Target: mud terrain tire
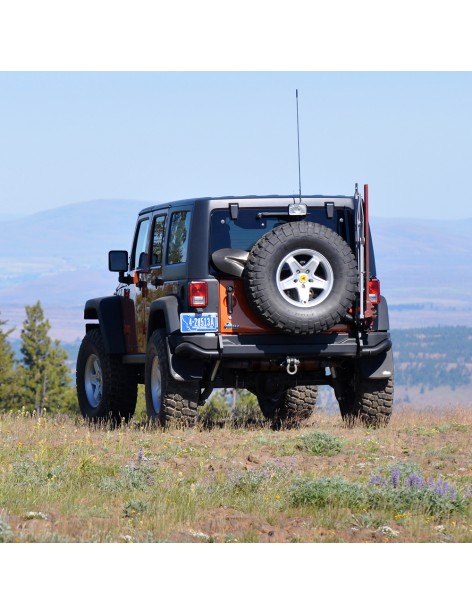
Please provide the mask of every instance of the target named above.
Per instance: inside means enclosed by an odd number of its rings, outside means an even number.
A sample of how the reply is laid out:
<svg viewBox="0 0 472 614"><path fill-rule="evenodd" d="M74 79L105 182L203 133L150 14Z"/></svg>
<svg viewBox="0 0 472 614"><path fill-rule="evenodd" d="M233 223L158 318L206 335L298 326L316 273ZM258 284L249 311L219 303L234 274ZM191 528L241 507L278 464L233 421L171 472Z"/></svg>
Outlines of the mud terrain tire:
<svg viewBox="0 0 472 614"><path fill-rule="evenodd" d="M317 386L297 386L289 389L279 397L273 398L258 396L259 405L262 413L267 420L270 420L274 429L283 428L294 428L299 426L312 415L317 397Z"/></svg>
<svg viewBox="0 0 472 614"><path fill-rule="evenodd" d="M356 260L350 248L342 238L330 229L317 223L299 221L281 225L268 232L255 244L248 257L244 278L249 303L262 320L274 328L287 333L312 334L326 330L340 322L354 302L357 285Z"/></svg>
<svg viewBox="0 0 472 614"><path fill-rule="evenodd" d="M137 398L137 378L135 372L121 363L121 356L106 354L103 338L98 328L87 332L81 344L77 358L76 377L77 392L80 410L84 418L97 422L102 421L112 422L118 424L122 421L129 421L135 410Z"/></svg>
<svg viewBox="0 0 472 614"><path fill-rule="evenodd" d="M387 426L392 413L393 403L393 377L386 379L364 379L358 376L350 380L344 380L335 387L335 394L339 404L342 418L347 426L353 426L359 423L368 427L377 428Z"/></svg>
<svg viewBox="0 0 472 614"><path fill-rule="evenodd" d="M196 421L200 389L197 383L177 382L171 375L169 367L165 332L159 329L151 335L147 348L145 371L145 391L147 415L151 422L165 427L171 424L187 426L194 426Z"/></svg>

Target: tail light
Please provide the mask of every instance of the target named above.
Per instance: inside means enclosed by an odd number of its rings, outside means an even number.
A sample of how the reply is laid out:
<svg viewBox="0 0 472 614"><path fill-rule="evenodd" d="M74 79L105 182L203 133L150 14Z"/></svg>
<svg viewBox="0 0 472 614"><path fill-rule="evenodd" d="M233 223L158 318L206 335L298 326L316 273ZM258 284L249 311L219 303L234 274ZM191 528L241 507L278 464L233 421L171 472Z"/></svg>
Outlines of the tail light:
<svg viewBox="0 0 472 614"><path fill-rule="evenodd" d="M380 289L380 281L377 279L370 279L369 282L369 301L374 305L379 304L381 300Z"/></svg>
<svg viewBox="0 0 472 614"><path fill-rule="evenodd" d="M208 287L207 282L189 282L189 305L192 307L206 307L208 304Z"/></svg>

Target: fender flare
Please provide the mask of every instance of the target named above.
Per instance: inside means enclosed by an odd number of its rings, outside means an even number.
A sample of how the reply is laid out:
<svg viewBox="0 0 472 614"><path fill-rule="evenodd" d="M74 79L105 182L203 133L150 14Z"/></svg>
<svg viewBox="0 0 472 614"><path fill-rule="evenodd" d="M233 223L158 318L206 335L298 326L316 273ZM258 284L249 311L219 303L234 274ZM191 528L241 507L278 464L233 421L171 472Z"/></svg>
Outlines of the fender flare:
<svg viewBox="0 0 472 614"><path fill-rule="evenodd" d="M173 295L169 295L155 300L151 303L149 315L148 338L149 338L153 331L159 328L165 328L167 335L180 331L179 303L177 297Z"/></svg>
<svg viewBox="0 0 472 614"><path fill-rule="evenodd" d="M86 302L84 310L84 320L98 320L99 326L104 342L106 352L110 354L126 354L126 348L123 329L123 319L122 312L124 298L120 296L110 296L90 299Z"/></svg>

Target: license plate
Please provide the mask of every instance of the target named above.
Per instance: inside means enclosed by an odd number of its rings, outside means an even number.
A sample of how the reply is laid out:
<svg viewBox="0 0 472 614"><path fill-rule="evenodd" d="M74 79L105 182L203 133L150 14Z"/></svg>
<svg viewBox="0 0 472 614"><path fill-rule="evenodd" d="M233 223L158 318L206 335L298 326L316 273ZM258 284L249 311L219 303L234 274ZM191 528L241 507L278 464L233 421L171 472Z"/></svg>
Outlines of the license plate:
<svg viewBox="0 0 472 614"><path fill-rule="evenodd" d="M218 315L215 313L206 313L202 314L194 313L182 313L180 316L180 329L182 333L189 332L189 333L198 332L217 332L218 328Z"/></svg>

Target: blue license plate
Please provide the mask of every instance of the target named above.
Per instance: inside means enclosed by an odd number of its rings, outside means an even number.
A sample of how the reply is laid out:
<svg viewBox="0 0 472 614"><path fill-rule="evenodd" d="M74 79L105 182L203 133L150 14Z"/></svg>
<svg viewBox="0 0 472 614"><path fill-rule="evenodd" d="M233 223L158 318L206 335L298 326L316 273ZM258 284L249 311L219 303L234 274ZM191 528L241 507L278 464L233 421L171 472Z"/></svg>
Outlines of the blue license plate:
<svg viewBox="0 0 472 614"><path fill-rule="evenodd" d="M215 313L206 313L202 314L194 313L182 313L180 316L180 329L182 333L218 332L218 315Z"/></svg>

